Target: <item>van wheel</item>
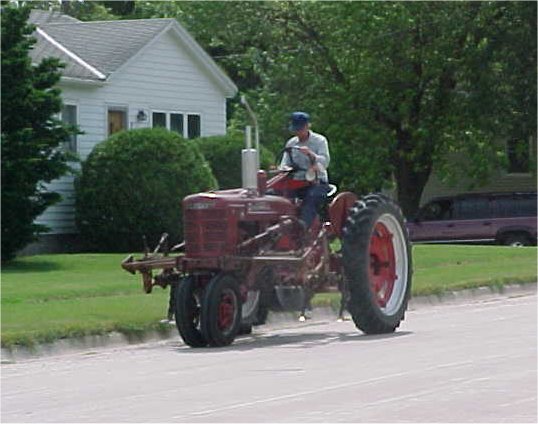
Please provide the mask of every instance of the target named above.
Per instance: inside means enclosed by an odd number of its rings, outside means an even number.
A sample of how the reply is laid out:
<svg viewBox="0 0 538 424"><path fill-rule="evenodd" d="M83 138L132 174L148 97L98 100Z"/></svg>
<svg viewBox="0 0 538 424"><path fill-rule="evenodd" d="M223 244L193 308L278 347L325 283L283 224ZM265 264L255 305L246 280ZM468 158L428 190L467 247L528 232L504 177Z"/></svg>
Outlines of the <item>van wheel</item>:
<svg viewBox="0 0 538 424"><path fill-rule="evenodd" d="M511 233L513 234L508 234L504 236L502 240L502 244L506 246L517 247L530 246L531 244L529 237L526 234L522 233Z"/></svg>

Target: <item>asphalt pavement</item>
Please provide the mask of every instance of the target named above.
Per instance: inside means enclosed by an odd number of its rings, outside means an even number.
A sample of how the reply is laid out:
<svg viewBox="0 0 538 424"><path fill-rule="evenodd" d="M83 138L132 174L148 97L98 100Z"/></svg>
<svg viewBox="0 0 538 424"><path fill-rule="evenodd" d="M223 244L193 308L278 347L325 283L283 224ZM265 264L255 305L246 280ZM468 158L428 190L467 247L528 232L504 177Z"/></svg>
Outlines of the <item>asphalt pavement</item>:
<svg viewBox="0 0 538 424"><path fill-rule="evenodd" d="M185 346L177 339L132 346L100 349L1 364L1 422L10 422L532 422L537 423L537 296L532 294L460 301L452 304L423 305L409 312L400 329L394 334L382 336L364 336L351 321L338 322L332 317L315 318L304 323L281 323L255 330L255 334L239 338L233 346L217 349L193 349Z"/></svg>

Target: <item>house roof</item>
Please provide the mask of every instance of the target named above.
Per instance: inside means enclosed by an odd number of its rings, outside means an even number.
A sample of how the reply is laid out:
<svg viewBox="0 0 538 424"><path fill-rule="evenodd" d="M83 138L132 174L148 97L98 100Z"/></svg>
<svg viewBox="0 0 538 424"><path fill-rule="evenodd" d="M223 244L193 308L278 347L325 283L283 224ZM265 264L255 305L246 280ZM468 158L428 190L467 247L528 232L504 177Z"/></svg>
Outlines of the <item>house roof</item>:
<svg viewBox="0 0 538 424"><path fill-rule="evenodd" d="M52 56L60 58L66 65L63 71L63 76L77 79L102 81L106 80L152 41L167 30L172 29L185 45L217 81L228 96L234 95L237 91L237 87L190 35L175 19L146 19L84 22L67 20L56 15L48 18L37 14L35 23L38 27L36 34L37 42L32 54L34 61L38 62L45 57Z"/></svg>
<svg viewBox="0 0 538 424"><path fill-rule="evenodd" d="M68 54L65 50L50 42L46 39L46 35L39 31L37 31L34 35L37 41L31 53L32 60L37 63L48 57L54 57L59 59L63 62L65 66L62 70L62 74L64 77L73 78L81 80L100 80L97 74L85 66Z"/></svg>

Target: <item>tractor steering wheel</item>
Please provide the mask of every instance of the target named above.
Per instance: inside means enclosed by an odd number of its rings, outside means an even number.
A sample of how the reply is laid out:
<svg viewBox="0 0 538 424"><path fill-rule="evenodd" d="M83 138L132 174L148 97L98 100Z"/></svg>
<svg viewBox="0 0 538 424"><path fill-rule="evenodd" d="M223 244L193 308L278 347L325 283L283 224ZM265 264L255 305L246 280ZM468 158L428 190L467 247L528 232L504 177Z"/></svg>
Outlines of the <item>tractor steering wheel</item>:
<svg viewBox="0 0 538 424"><path fill-rule="evenodd" d="M299 150L299 148L295 146L290 146L292 147L286 147L280 151L278 155L277 156L277 163L280 163L285 153L287 153L291 163L291 167L288 169L289 168L283 169L278 169L277 172L291 172L302 171L306 171L308 170L301 167L294 161L293 156L291 153L293 149Z"/></svg>

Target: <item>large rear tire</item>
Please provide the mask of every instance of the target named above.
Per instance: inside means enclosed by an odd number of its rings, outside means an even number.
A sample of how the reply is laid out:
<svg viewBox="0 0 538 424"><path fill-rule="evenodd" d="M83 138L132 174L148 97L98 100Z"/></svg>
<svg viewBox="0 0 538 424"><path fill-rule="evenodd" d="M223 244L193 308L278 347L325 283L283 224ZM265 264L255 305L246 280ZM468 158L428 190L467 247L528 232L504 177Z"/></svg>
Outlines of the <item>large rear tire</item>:
<svg viewBox="0 0 538 424"><path fill-rule="evenodd" d="M240 330L242 309L242 305L238 281L233 275L225 273L220 273L213 277L206 288L203 303L202 301L201 329L202 335L209 345L216 347L228 345L232 343Z"/></svg>
<svg viewBox="0 0 538 424"><path fill-rule="evenodd" d="M181 337L186 344L192 347L203 347L207 345L207 341L203 336L200 329L201 304L202 292L196 286L196 282L194 278L189 276L181 279L178 283L175 296L175 318L177 327Z"/></svg>
<svg viewBox="0 0 538 424"><path fill-rule="evenodd" d="M411 291L412 267L411 247L403 215L399 207L387 197L379 194L372 194L359 199L350 210L343 231L342 249L344 272L350 296L347 307L357 327L367 334L378 334L394 332L404 317Z"/></svg>

